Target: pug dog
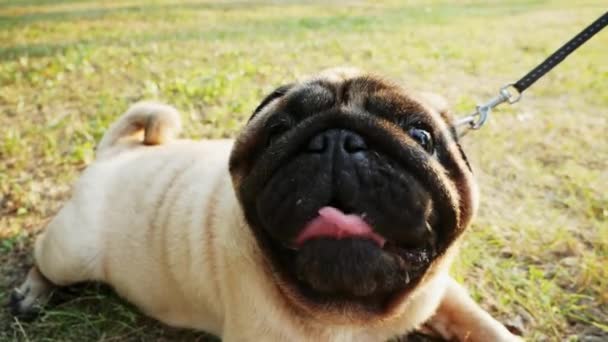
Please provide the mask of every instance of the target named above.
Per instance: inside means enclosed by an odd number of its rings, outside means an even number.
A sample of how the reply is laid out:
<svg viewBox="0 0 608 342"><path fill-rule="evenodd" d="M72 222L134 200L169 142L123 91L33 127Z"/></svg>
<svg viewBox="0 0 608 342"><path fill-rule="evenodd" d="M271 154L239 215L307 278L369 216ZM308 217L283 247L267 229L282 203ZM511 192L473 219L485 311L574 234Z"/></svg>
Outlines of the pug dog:
<svg viewBox="0 0 608 342"><path fill-rule="evenodd" d="M199 329L219 336L225 341L386 341L425 326L446 339L462 341L514 341L519 340L471 299L464 289L448 275L448 269L477 207L477 190L471 169L457 139L452 120L438 97L414 93L388 80L352 69L338 68L277 89L261 102L236 140L176 140L181 126L178 112L170 106L153 103L137 103L113 124L99 144L96 159L83 173L75 185L72 196L37 239L34 248L35 263L23 284L13 292L11 303L16 314L28 313L46 298L53 287L87 281L105 282L146 314L172 326Z"/></svg>

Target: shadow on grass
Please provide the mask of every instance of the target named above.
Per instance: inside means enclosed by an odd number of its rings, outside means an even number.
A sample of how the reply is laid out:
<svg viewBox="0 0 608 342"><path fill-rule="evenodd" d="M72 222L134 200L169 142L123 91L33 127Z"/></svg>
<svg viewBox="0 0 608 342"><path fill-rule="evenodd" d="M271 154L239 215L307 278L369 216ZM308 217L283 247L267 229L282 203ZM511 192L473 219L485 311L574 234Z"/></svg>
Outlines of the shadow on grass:
<svg viewBox="0 0 608 342"><path fill-rule="evenodd" d="M109 286L98 283L84 283L55 290L52 298L46 309L37 317L30 321L23 321L13 318L13 323L6 322L3 328L5 336L0 333L0 337L16 337L27 331L30 338L37 338L37 329L40 329L40 337L52 337L60 342L74 336L76 330L79 340L99 340L142 341L146 340L171 341L221 342L221 338L199 331L169 327L140 313L137 309L117 296ZM418 332L414 332L396 339L395 342L447 342L443 339ZM23 332L19 328L25 328Z"/></svg>
<svg viewBox="0 0 608 342"><path fill-rule="evenodd" d="M142 314L134 307L117 296L109 286L98 283L84 283L56 289L45 309L38 315L27 320L23 320L10 316L0 326L4 332L0 334L0 341L4 338L12 339L19 338L19 335L27 333L27 337L34 340L43 337L51 337L58 341L64 341L77 336L81 341L90 340L101 340L108 338L123 341L140 341L148 339L168 341L185 341L218 342L218 338L203 332L185 329L172 328ZM25 328L22 332L20 327Z"/></svg>

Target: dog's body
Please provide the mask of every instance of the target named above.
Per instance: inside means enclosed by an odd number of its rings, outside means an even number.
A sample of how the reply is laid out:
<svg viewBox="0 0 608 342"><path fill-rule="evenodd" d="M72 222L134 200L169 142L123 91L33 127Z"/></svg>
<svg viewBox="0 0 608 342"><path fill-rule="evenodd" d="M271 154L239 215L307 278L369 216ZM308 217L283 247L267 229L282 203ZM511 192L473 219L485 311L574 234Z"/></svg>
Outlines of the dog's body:
<svg viewBox="0 0 608 342"><path fill-rule="evenodd" d="M381 341L408 333L425 323L444 337L470 341L504 341L517 340L506 329L475 304L447 273L460 239L456 236L412 289L388 308L379 311L354 309L350 312L351 306L341 306L338 314L327 305L327 311L294 293L260 244L243 209L246 196L239 185L245 184L249 173L238 173L243 148L252 146L246 133L235 144L232 140L196 141L173 139L179 131L179 116L171 107L146 104L135 106L112 127L99 145L97 160L84 172L75 187L73 195L37 240L35 248L36 265L17 293L14 303L18 311L27 311L35 301L47 293L51 284L63 285L92 280L108 283L121 295L149 315L170 325L200 329L220 336L227 341ZM303 268L303 279L315 285L316 272Z"/></svg>

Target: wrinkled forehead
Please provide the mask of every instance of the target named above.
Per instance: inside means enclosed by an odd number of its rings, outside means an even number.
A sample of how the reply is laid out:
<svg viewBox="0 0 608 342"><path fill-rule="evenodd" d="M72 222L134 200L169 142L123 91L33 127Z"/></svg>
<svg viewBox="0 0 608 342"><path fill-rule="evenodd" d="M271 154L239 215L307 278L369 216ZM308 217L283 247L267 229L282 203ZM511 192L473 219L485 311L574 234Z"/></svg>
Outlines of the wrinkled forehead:
<svg viewBox="0 0 608 342"><path fill-rule="evenodd" d="M424 117L433 116L433 109L426 105L412 93L397 84L378 77L363 73L355 69L347 68L330 69L296 83L280 87L267 97L256 110L250 121L262 121L269 113L284 112L298 120L313 114L333 109L340 109L351 112L365 112L388 118L399 116L412 115Z"/></svg>

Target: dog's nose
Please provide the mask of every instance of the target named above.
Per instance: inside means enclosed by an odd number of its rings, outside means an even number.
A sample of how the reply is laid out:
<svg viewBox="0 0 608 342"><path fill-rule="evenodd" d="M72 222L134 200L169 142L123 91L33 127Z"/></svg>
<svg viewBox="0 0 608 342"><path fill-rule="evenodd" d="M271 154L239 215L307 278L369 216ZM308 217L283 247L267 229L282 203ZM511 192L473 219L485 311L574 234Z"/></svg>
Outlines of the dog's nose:
<svg viewBox="0 0 608 342"><path fill-rule="evenodd" d="M334 151L338 153L353 154L367 150L367 145L363 137L353 131L342 129L330 129L322 132L313 137L309 142L307 148L307 152L312 153L325 153L330 151Z"/></svg>

